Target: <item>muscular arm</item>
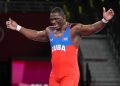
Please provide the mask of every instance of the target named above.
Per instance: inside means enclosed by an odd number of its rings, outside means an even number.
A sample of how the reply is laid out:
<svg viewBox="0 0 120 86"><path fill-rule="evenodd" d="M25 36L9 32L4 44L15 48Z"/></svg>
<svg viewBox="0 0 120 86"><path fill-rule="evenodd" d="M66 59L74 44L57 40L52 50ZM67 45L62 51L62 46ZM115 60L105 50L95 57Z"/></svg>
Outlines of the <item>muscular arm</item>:
<svg viewBox="0 0 120 86"><path fill-rule="evenodd" d="M48 28L44 29L46 30L38 31L29 29L22 27L20 31L19 32L21 33L26 37L30 39L35 41L46 42L49 40L48 34L47 30L48 32Z"/></svg>
<svg viewBox="0 0 120 86"><path fill-rule="evenodd" d="M87 36L97 32L103 29L105 25L106 24L101 21L99 21L93 24L86 25L80 24L75 25L73 28L74 29L76 33L81 33L79 34L83 35Z"/></svg>
<svg viewBox="0 0 120 86"><path fill-rule="evenodd" d="M23 27L20 26L16 23L18 22L16 22L10 18L9 17L9 21L6 21L6 25L8 29L9 27L9 29L18 31L26 37L32 40L37 41L45 42L49 40L49 30L48 26L45 30L39 31L34 30Z"/></svg>
<svg viewBox="0 0 120 86"><path fill-rule="evenodd" d="M102 30L105 25L106 21L108 21L112 19L114 15L114 11L110 8L107 12L106 10L103 6L103 19L102 20L97 22L93 24L85 25L81 24L77 24L75 27L74 25L73 32L81 33L79 34L83 35L90 35L101 30ZM104 22L104 23L103 24L103 22Z"/></svg>

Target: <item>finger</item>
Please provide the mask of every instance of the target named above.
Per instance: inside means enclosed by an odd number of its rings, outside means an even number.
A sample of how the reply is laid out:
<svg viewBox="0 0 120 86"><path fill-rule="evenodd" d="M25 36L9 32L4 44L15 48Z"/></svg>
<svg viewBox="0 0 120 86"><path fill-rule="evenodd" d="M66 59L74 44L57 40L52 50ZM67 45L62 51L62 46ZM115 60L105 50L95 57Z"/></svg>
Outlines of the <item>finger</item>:
<svg viewBox="0 0 120 86"><path fill-rule="evenodd" d="M109 13L114 14L114 12L111 8L109 11Z"/></svg>
<svg viewBox="0 0 120 86"><path fill-rule="evenodd" d="M107 11L109 12L113 12L113 10L111 8Z"/></svg>
<svg viewBox="0 0 120 86"><path fill-rule="evenodd" d="M110 7L110 12L112 12L113 11Z"/></svg>
<svg viewBox="0 0 120 86"><path fill-rule="evenodd" d="M6 28L9 28L9 24L5 25L8 27Z"/></svg>
<svg viewBox="0 0 120 86"><path fill-rule="evenodd" d="M8 21L6 21L6 26L8 23Z"/></svg>
<svg viewBox="0 0 120 86"><path fill-rule="evenodd" d="M7 28L9 28L9 24L6 23Z"/></svg>
<svg viewBox="0 0 120 86"><path fill-rule="evenodd" d="M114 16L114 12L111 8L106 12L108 13L112 16Z"/></svg>
<svg viewBox="0 0 120 86"><path fill-rule="evenodd" d="M107 13L111 14L112 13L110 8L107 12Z"/></svg>
<svg viewBox="0 0 120 86"><path fill-rule="evenodd" d="M103 12L106 12L106 10L104 6L103 8Z"/></svg>
<svg viewBox="0 0 120 86"><path fill-rule="evenodd" d="M12 24L13 21L10 17L9 20L9 24Z"/></svg>
<svg viewBox="0 0 120 86"><path fill-rule="evenodd" d="M114 13L114 12L111 8L111 12Z"/></svg>
<svg viewBox="0 0 120 86"><path fill-rule="evenodd" d="M12 21L11 17L10 19L9 17L9 21Z"/></svg>
<svg viewBox="0 0 120 86"><path fill-rule="evenodd" d="M8 25L7 28L10 28Z"/></svg>
<svg viewBox="0 0 120 86"><path fill-rule="evenodd" d="M9 21L6 21L7 26L9 23Z"/></svg>
<svg viewBox="0 0 120 86"><path fill-rule="evenodd" d="M114 15L114 11L112 10L111 9L111 14Z"/></svg>
<svg viewBox="0 0 120 86"><path fill-rule="evenodd" d="M113 17L115 14L113 11L112 13Z"/></svg>

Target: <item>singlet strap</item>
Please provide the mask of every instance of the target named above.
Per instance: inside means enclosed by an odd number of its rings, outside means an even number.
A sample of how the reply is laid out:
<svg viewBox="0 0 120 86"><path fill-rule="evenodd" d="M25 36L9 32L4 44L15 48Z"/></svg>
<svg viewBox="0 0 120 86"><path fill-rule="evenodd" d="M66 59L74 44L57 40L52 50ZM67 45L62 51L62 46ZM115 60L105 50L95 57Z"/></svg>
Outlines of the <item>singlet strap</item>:
<svg viewBox="0 0 120 86"><path fill-rule="evenodd" d="M70 23L69 26L71 28L75 26L76 25L78 24L76 23Z"/></svg>
<svg viewBox="0 0 120 86"><path fill-rule="evenodd" d="M78 24L79 23L70 23L69 25L70 29L74 27L74 26ZM83 36L79 33L76 33L76 35Z"/></svg>

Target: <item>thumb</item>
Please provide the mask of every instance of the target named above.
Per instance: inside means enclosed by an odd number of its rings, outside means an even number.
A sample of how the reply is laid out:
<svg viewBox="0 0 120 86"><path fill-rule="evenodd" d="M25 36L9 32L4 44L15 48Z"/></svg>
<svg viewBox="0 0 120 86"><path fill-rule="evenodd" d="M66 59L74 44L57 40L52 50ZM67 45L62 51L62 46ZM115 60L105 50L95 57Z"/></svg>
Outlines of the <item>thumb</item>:
<svg viewBox="0 0 120 86"><path fill-rule="evenodd" d="M11 17L10 19L9 17L9 21L12 21Z"/></svg>
<svg viewBox="0 0 120 86"><path fill-rule="evenodd" d="M106 12L106 10L104 6L103 8L103 12Z"/></svg>

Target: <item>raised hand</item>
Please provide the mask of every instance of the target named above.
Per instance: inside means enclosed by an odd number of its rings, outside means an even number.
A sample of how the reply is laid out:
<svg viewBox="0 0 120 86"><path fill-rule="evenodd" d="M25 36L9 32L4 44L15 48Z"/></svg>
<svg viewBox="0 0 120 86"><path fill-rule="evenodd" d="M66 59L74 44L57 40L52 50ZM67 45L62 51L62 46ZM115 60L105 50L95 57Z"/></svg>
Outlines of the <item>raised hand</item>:
<svg viewBox="0 0 120 86"><path fill-rule="evenodd" d="M6 24L7 28L14 30L16 30L18 24L13 20L10 18L9 17L9 21L6 21Z"/></svg>
<svg viewBox="0 0 120 86"><path fill-rule="evenodd" d="M107 12L106 10L103 6L103 18L108 21L112 19L114 15L114 13L113 9L110 8Z"/></svg>

